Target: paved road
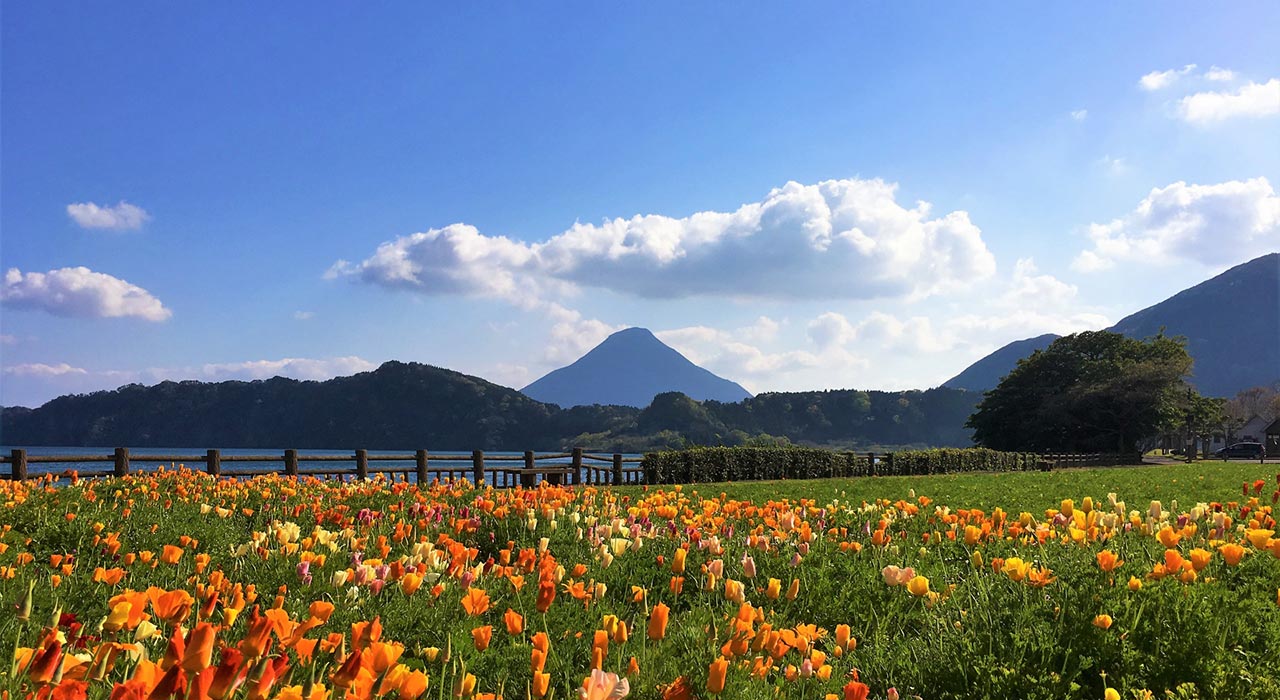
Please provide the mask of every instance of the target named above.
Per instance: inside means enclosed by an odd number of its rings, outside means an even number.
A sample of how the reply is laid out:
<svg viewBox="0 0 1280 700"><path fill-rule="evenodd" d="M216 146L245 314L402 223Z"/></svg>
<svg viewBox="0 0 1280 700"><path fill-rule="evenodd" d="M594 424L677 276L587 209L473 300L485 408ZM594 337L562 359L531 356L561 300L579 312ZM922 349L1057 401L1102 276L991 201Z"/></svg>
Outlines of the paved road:
<svg viewBox="0 0 1280 700"><path fill-rule="evenodd" d="M1166 464L1185 463L1185 459L1177 457L1161 456L1144 456L1143 462L1149 464ZM1265 464L1280 464L1280 458L1269 458L1264 461ZM1233 459L1228 461L1236 463L1247 462L1252 462L1257 463L1257 460L1251 460ZM1223 461L1221 460L1209 460L1212 461ZM1199 462L1204 460L1195 460Z"/></svg>

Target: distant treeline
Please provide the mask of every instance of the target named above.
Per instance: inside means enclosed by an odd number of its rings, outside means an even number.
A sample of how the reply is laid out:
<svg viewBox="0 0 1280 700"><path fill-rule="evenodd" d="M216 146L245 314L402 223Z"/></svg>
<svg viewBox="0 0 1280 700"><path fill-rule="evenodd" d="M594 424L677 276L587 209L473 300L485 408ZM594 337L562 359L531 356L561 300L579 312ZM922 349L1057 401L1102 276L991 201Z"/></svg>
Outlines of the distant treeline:
<svg viewBox="0 0 1280 700"><path fill-rule="evenodd" d="M965 446L971 443L964 424L981 396L953 389L895 392L842 390L763 394L739 403L697 402L679 393L661 394L645 410L619 406L584 406L565 409L535 401L512 389L449 370L415 363L388 362L371 372L319 382L278 378L249 382L165 382L152 386L128 385L115 390L59 397L36 409L10 407L0 413L0 443L14 445L97 446L177 446L350 448L355 445L376 449L556 449L575 444L598 449L633 451L680 446L800 443L849 447L880 446Z"/></svg>

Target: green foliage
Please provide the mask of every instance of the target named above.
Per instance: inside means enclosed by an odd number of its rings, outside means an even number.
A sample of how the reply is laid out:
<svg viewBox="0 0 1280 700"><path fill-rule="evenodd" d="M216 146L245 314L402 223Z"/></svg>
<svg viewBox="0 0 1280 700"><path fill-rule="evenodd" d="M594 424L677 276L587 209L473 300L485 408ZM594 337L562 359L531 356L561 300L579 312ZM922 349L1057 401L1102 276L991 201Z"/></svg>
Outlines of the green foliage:
<svg viewBox="0 0 1280 700"><path fill-rule="evenodd" d="M864 475L868 473L867 456L852 453L793 447L698 447L685 450L646 453L642 465L649 484L691 483L713 481L804 479Z"/></svg>
<svg viewBox="0 0 1280 700"><path fill-rule="evenodd" d="M969 448L965 449L946 448L938 449L895 452L876 466L874 473L878 475L914 475L959 473L981 471L1023 471L1037 468L1039 457L1032 453L1004 452L983 448Z"/></svg>
<svg viewBox="0 0 1280 700"><path fill-rule="evenodd" d="M952 448L898 452L880 456L873 465L868 454L796 447L699 447L691 449L647 453L642 463L648 483L655 484L826 478L833 477L920 475L989 471L1019 471L1037 468L1038 456L1026 453L1007 453L981 448L959 449Z"/></svg>
<svg viewBox="0 0 1280 700"><path fill-rule="evenodd" d="M1048 348L1025 359L993 390L988 392L967 424L974 430L974 440L981 445L1001 450L1108 452L1134 452L1139 441L1175 424L1185 416L1179 405L1188 388L1182 379L1190 372L1192 362L1182 341L1160 336L1142 342L1105 331L1080 333L1055 340Z"/></svg>

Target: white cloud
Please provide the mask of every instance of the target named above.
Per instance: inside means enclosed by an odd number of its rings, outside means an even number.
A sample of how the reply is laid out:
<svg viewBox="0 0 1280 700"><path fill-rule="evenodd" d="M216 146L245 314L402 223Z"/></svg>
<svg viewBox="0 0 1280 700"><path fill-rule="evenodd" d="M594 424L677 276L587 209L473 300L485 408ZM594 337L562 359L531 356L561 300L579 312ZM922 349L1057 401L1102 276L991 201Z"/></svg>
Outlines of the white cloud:
<svg viewBox="0 0 1280 700"><path fill-rule="evenodd" d="M3 373L20 376L49 377L54 377L66 375L84 375L89 374L87 370L64 363L53 365L41 363L27 363L3 367Z"/></svg>
<svg viewBox="0 0 1280 700"><path fill-rule="evenodd" d="M1076 121L1084 121L1088 116L1088 109L1079 109L1071 112L1070 113L1071 118Z"/></svg>
<svg viewBox="0 0 1280 700"><path fill-rule="evenodd" d="M762 315L758 317L752 325L739 329L739 334L746 340L757 342L773 341L778 335L782 325L777 321L767 316Z"/></svg>
<svg viewBox="0 0 1280 700"><path fill-rule="evenodd" d="M625 327L613 325L594 319L584 318L580 312L567 308L556 303L549 303L541 306L541 310L552 321L548 345L544 354L543 362L555 365L564 364L575 360L597 345L614 332L621 330Z"/></svg>
<svg viewBox="0 0 1280 700"><path fill-rule="evenodd" d="M1139 79L1139 84L1142 89L1149 91L1156 91L1167 87L1175 83L1183 76L1196 69L1196 64L1189 64L1180 69L1173 69L1162 71L1154 71L1143 76Z"/></svg>
<svg viewBox="0 0 1280 700"><path fill-rule="evenodd" d="M368 283L432 294L461 294L504 299L530 309L548 294L568 294L581 287L602 288L645 298L677 298L697 295L742 298L834 298L921 297L961 288L994 274L996 264L979 231L963 210L930 219L929 205L920 201L909 210L895 200L897 185L879 180L848 179L807 185L791 182L732 212L702 212L683 218L649 215L612 219L598 225L578 224L543 242L531 244L483 234L470 225L458 224L398 238L379 246L371 256L356 265L340 259L326 274L327 278L352 277Z"/></svg>
<svg viewBox="0 0 1280 700"><path fill-rule="evenodd" d="M500 385L515 388L524 387L530 383L532 377L530 369L524 365L505 363L499 363L483 375L486 379Z"/></svg>
<svg viewBox="0 0 1280 700"><path fill-rule="evenodd" d="M325 358L289 358L208 364L180 367L156 367L122 370L94 370L71 366L65 363L53 364L34 363L3 367L3 373L10 378L3 383L5 405L37 405L56 395L114 389L122 385L133 383L154 384L164 381L197 380L211 382L231 380L257 380L280 376L303 380L325 380L375 369L378 365L356 356Z"/></svg>
<svg viewBox="0 0 1280 700"><path fill-rule="evenodd" d="M1231 70L1219 67L1215 65L1205 72L1204 77L1208 80L1218 82L1228 82L1236 79L1236 73Z"/></svg>
<svg viewBox="0 0 1280 700"><path fill-rule="evenodd" d="M0 290L0 301L13 308L42 310L59 316L109 318L134 317L156 322L168 319L173 313L146 290L121 279L83 267L53 269L46 273L32 272L24 273L13 267L5 273L3 286Z"/></svg>
<svg viewBox="0 0 1280 700"><path fill-rule="evenodd" d="M655 335L663 342L671 346L691 361L729 379L736 381L752 391L760 385L773 386L795 372L828 364L840 364L833 355L839 355L845 365L862 362L842 349L827 358L806 350L794 349L770 352L746 340L759 337L761 325L768 326L772 319L762 317L751 325L731 330L723 330L705 326L695 326L659 331Z"/></svg>
<svg viewBox="0 0 1280 700"><path fill-rule="evenodd" d="M305 321L313 319L317 314L313 311L299 310L294 312L293 316L295 320Z"/></svg>
<svg viewBox="0 0 1280 700"><path fill-rule="evenodd" d="M152 217L142 208L122 200L114 206L100 206L92 202L75 203L67 205L66 210L71 219L84 228L123 230L136 230Z"/></svg>
<svg viewBox="0 0 1280 700"><path fill-rule="evenodd" d="M1245 181L1230 181L1214 185L1190 185L1181 181L1154 190L1128 215L1105 224L1092 224L1087 231L1094 248L1082 252L1072 263L1072 268L1085 273L1107 269L1119 262L1166 263L1175 260L1186 260L1210 266L1221 266L1274 251L1280 241L1280 199L1266 178L1260 177Z"/></svg>
<svg viewBox="0 0 1280 700"><path fill-rule="evenodd" d="M953 348L957 340L944 331L935 330L933 323L928 317L914 316L904 320L880 311L874 311L855 324L842 314L835 312L825 312L809 323L808 328L809 337L818 348L825 349L857 343L859 348L870 346L880 349L913 353L931 353L944 351Z"/></svg>
<svg viewBox="0 0 1280 700"><path fill-rule="evenodd" d="M844 345L856 338L856 330L844 315L834 312L825 312L810 322L807 327L807 333L812 342L819 348L825 348Z"/></svg>
<svg viewBox="0 0 1280 700"><path fill-rule="evenodd" d="M1236 117L1263 117L1280 115L1280 79L1274 78L1264 83L1249 82L1235 91L1211 91L1196 93L1182 98L1178 104L1178 114L1187 122L1199 125L1207 125Z"/></svg>
<svg viewBox="0 0 1280 700"><path fill-rule="evenodd" d="M1098 166L1104 169L1109 175L1116 176L1122 175L1128 171L1128 165L1126 161L1123 157L1113 157L1108 154L1097 160Z"/></svg>
<svg viewBox="0 0 1280 700"><path fill-rule="evenodd" d="M200 365L177 367L153 367L137 370L107 370L91 374L112 380L115 385L132 382L153 383L163 381L197 380L204 381L249 380L266 379L279 376L303 380L324 380L376 369L378 365L355 355L329 358L290 358L255 360L223 363L207 363Z"/></svg>
<svg viewBox="0 0 1280 700"><path fill-rule="evenodd" d="M18 343L18 340L16 336L9 334L0 334L0 345L14 345Z"/></svg>
<svg viewBox="0 0 1280 700"><path fill-rule="evenodd" d="M1079 289L1074 285L1063 282L1050 275L1040 273L1033 259L1025 258L1016 262L1009 289L1000 300L1007 306L1021 308L1033 306L1063 307L1074 300Z"/></svg>
<svg viewBox="0 0 1280 700"><path fill-rule="evenodd" d="M285 358L274 360L259 360L231 363L212 363L204 364L194 371L190 369L168 370L148 370L156 374L168 374L185 378L195 377L213 381L231 379L263 379L279 376L305 380L323 380L376 369L377 365L358 356L344 356L324 359L300 358Z"/></svg>

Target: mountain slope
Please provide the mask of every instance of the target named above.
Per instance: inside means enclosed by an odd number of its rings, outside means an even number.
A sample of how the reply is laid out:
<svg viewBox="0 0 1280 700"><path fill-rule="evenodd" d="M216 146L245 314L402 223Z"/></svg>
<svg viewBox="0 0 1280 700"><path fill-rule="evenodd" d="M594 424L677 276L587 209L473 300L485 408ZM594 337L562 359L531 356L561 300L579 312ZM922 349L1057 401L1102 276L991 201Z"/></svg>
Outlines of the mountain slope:
<svg viewBox="0 0 1280 700"><path fill-rule="evenodd" d="M696 400L714 400L724 402L736 402L751 396L744 388L692 363L677 351L662 343L646 328L629 328L613 334L585 355L570 365L553 371L522 389L524 394L537 400L565 407L596 404L647 407L656 394L673 391L680 392Z"/></svg>
<svg viewBox="0 0 1280 700"><path fill-rule="evenodd" d="M5 444L85 446L184 446L350 448L525 449L558 446L556 422L562 412L505 387L453 371L415 363L388 362L373 371L321 382L277 378L248 382L164 382L150 387L134 384L111 391L59 397L36 409L5 409L0 425Z"/></svg>
<svg viewBox="0 0 1280 700"><path fill-rule="evenodd" d="M1166 335L1187 337L1189 352L1195 361L1191 381L1203 395L1228 397L1250 387L1270 384L1280 379L1280 253L1273 253L1242 264L1123 319L1108 330L1136 338L1150 337L1163 330ZM943 386L983 391L993 388L1016 364L1017 360L1030 355L1040 337L1011 344L980 360Z"/></svg>
<svg viewBox="0 0 1280 700"><path fill-rule="evenodd" d="M1016 366L1018 360L1029 356L1036 351L1044 349L1060 336L1050 333L1033 338L1016 341L1008 344L979 360L951 379L941 385L945 388L951 388L979 392L988 390L993 387Z"/></svg>

